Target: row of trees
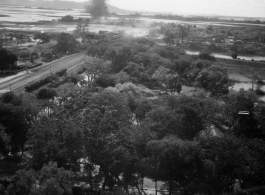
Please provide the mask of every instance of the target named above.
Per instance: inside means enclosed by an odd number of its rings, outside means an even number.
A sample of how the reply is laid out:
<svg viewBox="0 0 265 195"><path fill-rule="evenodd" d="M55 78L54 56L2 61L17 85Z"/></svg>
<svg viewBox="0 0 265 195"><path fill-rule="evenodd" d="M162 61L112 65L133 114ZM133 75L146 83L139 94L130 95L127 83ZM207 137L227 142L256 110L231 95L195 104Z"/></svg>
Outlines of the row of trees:
<svg viewBox="0 0 265 195"><path fill-rule="evenodd" d="M147 39L139 38L137 39L124 39L89 47L86 52L91 56L83 67L88 78L75 77L71 79L72 84L68 84L57 90L43 89L37 93L37 104L30 107L27 99L8 93L1 98L0 115L0 129L8 136L3 136L0 142L5 149L0 152L6 155L11 151L14 155L23 152L23 162L26 169L17 173L6 191L7 194L34 194L34 192L46 194L70 194L75 180L87 182L91 191L104 190L115 191L117 187L122 194L129 194L133 191L142 195L144 177L163 182L162 189L167 190L170 195L179 193L186 194L220 194L232 192L250 192L254 186L259 189L255 194L263 194L265 190L258 188L264 184L265 178L264 154L265 150L264 137L264 123L265 105L253 92L245 91L235 92L230 90L233 83L229 80L226 70L214 64L215 58L205 52L196 57L188 56L178 47L166 46L159 46ZM197 87L191 95L180 93L183 84ZM156 95L149 99L149 93L154 94L154 90L171 92L162 96ZM80 179L80 166L83 162L83 174ZM248 115L240 115L240 111L247 111ZM53 171L46 171L49 166ZM71 170L74 175L64 170Z"/></svg>

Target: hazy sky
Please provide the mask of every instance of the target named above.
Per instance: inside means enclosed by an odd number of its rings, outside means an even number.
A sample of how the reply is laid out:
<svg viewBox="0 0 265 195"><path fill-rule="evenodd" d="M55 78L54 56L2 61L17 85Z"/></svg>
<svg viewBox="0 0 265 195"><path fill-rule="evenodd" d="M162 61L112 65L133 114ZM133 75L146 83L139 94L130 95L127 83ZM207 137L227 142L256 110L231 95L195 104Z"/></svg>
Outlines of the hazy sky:
<svg viewBox="0 0 265 195"><path fill-rule="evenodd" d="M150 11L169 12L179 13L198 14L217 14L221 15L242 16L261 17L265 17L265 0L107 0L108 3L123 9L132 10ZM73 0L81 2L87 0Z"/></svg>

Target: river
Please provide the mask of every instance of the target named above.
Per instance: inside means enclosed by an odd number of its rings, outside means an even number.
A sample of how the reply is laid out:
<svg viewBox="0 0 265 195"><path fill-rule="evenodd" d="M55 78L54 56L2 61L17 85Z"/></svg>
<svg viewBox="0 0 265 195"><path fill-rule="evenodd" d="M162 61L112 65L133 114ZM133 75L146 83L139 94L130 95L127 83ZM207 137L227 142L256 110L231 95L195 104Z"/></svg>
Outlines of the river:
<svg viewBox="0 0 265 195"><path fill-rule="evenodd" d="M256 61L265 61L265 57L263 56L248 56L238 55L238 58L246 60L251 61L252 59ZM232 57L228 55L224 54L212 53L213 56L217 58L228 59L232 59ZM189 55L199 55L200 52L198 51L187 51L185 52Z"/></svg>

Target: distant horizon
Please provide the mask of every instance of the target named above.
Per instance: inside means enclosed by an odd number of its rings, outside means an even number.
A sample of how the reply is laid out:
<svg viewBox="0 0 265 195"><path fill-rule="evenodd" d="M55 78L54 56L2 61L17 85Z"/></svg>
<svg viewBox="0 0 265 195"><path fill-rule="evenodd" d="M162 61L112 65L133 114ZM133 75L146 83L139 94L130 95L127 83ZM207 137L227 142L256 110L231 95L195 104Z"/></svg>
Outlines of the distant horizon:
<svg viewBox="0 0 265 195"><path fill-rule="evenodd" d="M261 0L206 0L105 0L108 4L127 11L132 12L141 12L162 13L166 13L170 14L202 16L234 17L249 18L254 18L265 19L265 1ZM62 1L83 2L87 2L90 0L54 0L57 1ZM54 1L52 0L31 0L36 2L41 1ZM19 0L19 3L23 4L26 0Z"/></svg>
<svg viewBox="0 0 265 195"><path fill-rule="evenodd" d="M107 3L116 7L130 11L135 11L158 12L166 12L174 14L179 14L202 15L218 15L225 16L244 17L265 18L265 1L263 0L203 0L107 0ZM84 2L88 0L71 0L78 2Z"/></svg>

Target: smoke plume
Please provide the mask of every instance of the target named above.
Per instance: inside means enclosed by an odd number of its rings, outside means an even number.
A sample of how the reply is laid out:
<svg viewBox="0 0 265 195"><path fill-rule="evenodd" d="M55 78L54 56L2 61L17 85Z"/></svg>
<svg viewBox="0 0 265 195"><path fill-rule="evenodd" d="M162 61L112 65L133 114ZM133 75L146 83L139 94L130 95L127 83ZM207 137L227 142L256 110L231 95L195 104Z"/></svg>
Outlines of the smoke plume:
<svg viewBox="0 0 265 195"><path fill-rule="evenodd" d="M103 16L107 16L108 15L108 11L106 3L106 0L90 0L90 1L86 8L87 12L90 13L93 19L96 19Z"/></svg>

